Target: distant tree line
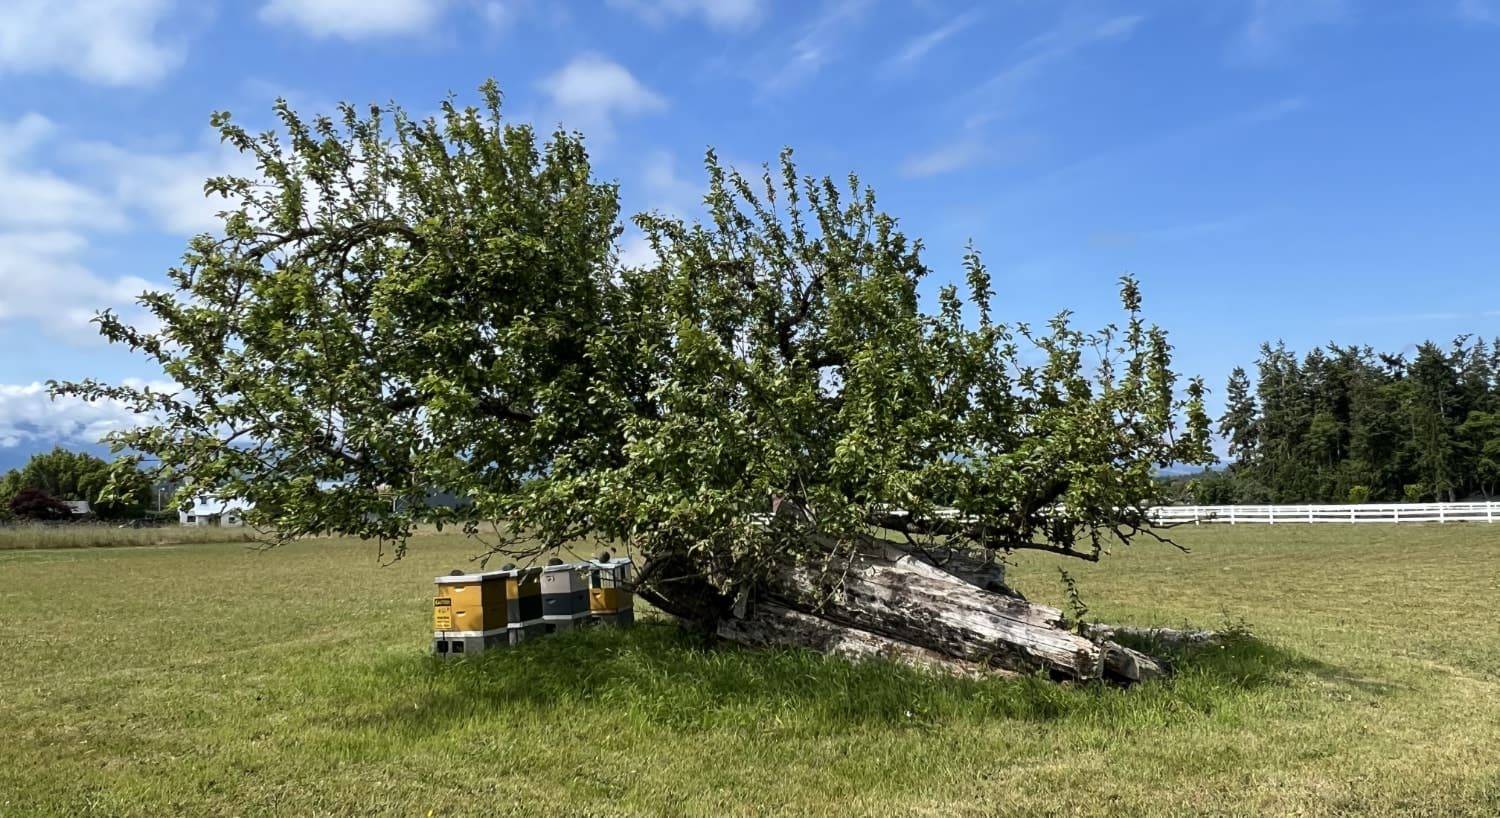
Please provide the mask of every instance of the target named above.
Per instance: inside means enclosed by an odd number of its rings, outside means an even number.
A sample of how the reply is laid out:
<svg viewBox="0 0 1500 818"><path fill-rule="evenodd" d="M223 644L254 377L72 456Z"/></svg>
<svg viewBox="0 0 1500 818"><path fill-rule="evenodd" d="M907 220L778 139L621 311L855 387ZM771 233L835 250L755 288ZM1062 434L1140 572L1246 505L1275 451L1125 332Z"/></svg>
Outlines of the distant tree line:
<svg viewBox="0 0 1500 818"><path fill-rule="evenodd" d="M1500 483L1500 346L1465 336L1446 346L1424 342L1411 356L1378 354L1368 347L1331 345L1300 357L1280 343L1262 345L1254 379L1242 368L1235 368L1228 381L1225 412L1218 425L1228 444L1229 468L1184 481L1184 499L1200 503L1254 503L1446 501L1495 496Z"/></svg>
<svg viewBox="0 0 1500 818"><path fill-rule="evenodd" d="M68 518L72 513L62 501L79 500L88 502L93 515L101 519L128 519L145 515L151 507L153 489L150 478L138 470L112 470L110 462L86 453L72 452L59 447L49 452L33 456L24 466L0 475L0 519L54 520Z"/></svg>

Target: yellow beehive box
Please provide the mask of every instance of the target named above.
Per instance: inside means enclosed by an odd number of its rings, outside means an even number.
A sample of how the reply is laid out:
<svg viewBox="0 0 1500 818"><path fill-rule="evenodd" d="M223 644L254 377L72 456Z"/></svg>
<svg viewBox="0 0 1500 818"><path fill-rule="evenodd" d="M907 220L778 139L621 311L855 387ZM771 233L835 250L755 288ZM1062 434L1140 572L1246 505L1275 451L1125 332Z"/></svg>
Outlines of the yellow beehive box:
<svg viewBox="0 0 1500 818"><path fill-rule="evenodd" d="M628 558L612 558L608 552L602 552L596 560L589 561L589 605L591 613L594 617L617 624L628 624L633 612L633 595L631 589L631 571L632 561Z"/></svg>
<svg viewBox="0 0 1500 818"><path fill-rule="evenodd" d="M434 631L473 636L484 636L494 632L504 632L507 626L506 580L501 572L468 574L456 573L436 578L437 589L434 600Z"/></svg>
<svg viewBox="0 0 1500 818"><path fill-rule="evenodd" d="M501 571L505 578L508 612L509 640L513 645L523 641L529 636L541 635L545 630L541 579L543 570L539 567L521 568L508 564Z"/></svg>

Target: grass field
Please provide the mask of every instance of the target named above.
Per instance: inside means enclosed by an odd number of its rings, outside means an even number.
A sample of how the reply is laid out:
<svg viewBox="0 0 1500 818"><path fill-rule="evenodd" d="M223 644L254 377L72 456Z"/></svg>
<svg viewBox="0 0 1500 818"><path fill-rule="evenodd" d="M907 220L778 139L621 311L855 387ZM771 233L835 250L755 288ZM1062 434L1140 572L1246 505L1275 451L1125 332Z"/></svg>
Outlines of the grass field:
<svg viewBox="0 0 1500 818"><path fill-rule="evenodd" d="M1070 566L1099 620L1157 624L1245 622L1260 639L1195 658L1174 681L1126 690L1057 686L1034 679L959 682L880 665L855 666L802 654L703 649L665 623L552 638L478 660L444 665L425 656L432 576L463 564L468 546L455 538L422 538L404 562L380 568L373 545L319 540L264 553L232 545L0 552L0 816L379 815L871 815L1496 815L1500 809L1500 526L1193 528L1181 536L1192 556L1144 544L1100 568ZM1062 595L1054 560L1036 556L1013 573L1024 591L1054 601Z"/></svg>

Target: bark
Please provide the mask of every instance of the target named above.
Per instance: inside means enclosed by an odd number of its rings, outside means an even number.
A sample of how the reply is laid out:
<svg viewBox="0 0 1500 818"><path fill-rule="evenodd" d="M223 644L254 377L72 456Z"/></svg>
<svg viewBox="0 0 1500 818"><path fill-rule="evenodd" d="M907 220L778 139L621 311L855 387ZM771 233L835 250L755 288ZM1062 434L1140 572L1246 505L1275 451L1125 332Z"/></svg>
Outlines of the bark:
<svg viewBox="0 0 1500 818"><path fill-rule="evenodd" d="M719 622L732 616L732 601L725 598L697 572L692 563L679 555L647 560L634 584L635 593L658 609L675 617L685 625L710 632L714 630Z"/></svg>

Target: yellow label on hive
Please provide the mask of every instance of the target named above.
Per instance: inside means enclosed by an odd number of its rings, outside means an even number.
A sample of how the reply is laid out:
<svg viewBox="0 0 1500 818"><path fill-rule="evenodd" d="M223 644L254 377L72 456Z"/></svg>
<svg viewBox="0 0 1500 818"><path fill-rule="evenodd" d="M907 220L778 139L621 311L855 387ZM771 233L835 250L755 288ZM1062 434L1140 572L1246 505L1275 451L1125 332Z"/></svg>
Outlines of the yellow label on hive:
<svg viewBox="0 0 1500 818"><path fill-rule="evenodd" d="M453 629L453 623L452 600L445 597L434 598L434 629L440 631Z"/></svg>

